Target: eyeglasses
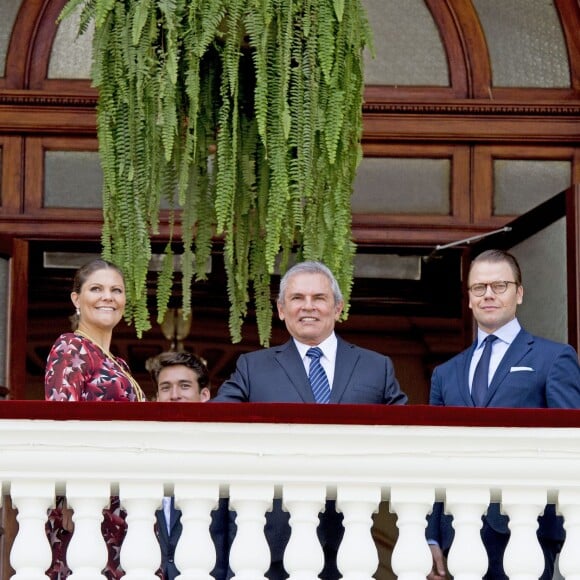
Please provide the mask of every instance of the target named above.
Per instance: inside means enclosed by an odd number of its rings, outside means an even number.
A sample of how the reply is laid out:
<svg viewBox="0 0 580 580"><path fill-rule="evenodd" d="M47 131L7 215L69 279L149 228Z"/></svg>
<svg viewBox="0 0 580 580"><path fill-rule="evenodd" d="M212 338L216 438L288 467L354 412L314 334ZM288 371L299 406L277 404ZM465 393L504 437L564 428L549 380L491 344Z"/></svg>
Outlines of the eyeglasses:
<svg viewBox="0 0 580 580"><path fill-rule="evenodd" d="M517 286L518 283L510 281L496 281L489 283L480 283L474 284L467 289L475 296L478 297L484 296L487 290L488 285L490 287L494 294L502 294L506 292L508 288L509 284L513 284Z"/></svg>

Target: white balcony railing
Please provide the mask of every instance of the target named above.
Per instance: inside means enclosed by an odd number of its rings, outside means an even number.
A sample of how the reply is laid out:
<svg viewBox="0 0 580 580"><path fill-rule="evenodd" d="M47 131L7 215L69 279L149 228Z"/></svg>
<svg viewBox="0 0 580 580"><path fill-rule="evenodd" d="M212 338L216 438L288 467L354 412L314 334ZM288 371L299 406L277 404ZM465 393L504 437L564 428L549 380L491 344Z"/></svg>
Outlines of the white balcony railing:
<svg viewBox="0 0 580 580"><path fill-rule="evenodd" d="M100 578L106 552L100 531L101 511L111 495L119 495L128 515L128 531L120 552L127 579L154 580L161 556L152 525L163 496L173 494L183 513L183 533L179 545L200 548L178 549L175 558L183 580L208 579L213 563L208 525L209 515L220 495L228 495L237 515L237 531L229 562L238 580L261 578L269 563L269 550L263 534L264 514L278 496L291 515L292 535L283 560L291 579L315 579L321 569L322 553L316 535L317 516L327 498L335 498L344 518L345 533L337 561L344 579L371 579L378 566L378 554L371 532L373 514L384 500L397 518L398 535L390 564L395 575L404 580L423 580L432 564L425 538L425 519L435 499L447 500L447 509L456 516L456 538L448 561L455 579L480 579L487 567L479 537L480 518L490 500L501 501L503 510L510 516L512 533L504 564L512 579L537 579L544 565L535 534L536 520L548 501L564 516L567 536L560 558L560 570L567 579L580 579L580 428L580 411L487 410L404 407L285 405L75 404L9 401L0 403L0 477L4 491L18 510L18 531L9 557L17 580L44 579L51 555L44 528L48 508L53 505L55 495L66 495L75 513L75 531L67 553L73 580Z"/></svg>

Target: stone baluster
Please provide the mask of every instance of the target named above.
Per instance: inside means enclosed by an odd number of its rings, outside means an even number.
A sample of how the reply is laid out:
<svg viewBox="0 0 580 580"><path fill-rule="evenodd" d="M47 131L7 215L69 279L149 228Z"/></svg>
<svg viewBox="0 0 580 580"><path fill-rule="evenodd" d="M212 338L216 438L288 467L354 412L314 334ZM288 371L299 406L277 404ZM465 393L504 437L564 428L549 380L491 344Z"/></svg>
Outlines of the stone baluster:
<svg viewBox="0 0 580 580"><path fill-rule="evenodd" d="M18 510L17 517L19 528L10 553L10 562L15 571L14 580L46 580L45 570L49 569L52 559L52 553L45 529L47 518L47 510L54 505L55 497L55 487L54 482L30 480L13 480L11 484L11 495L14 508Z"/></svg>
<svg viewBox="0 0 580 580"><path fill-rule="evenodd" d="M257 580L263 578L270 565L271 558L268 544L264 534L265 518L265 512L271 509L274 492L274 485L265 484L238 483L230 485L230 509L236 511L237 532L230 551L230 566L234 573L236 580Z"/></svg>
<svg viewBox="0 0 580 580"><path fill-rule="evenodd" d="M326 495L326 489L325 485L307 484L286 484L283 490L283 504L290 514L291 537L284 553L284 567L290 576L288 580L316 580L324 565L324 554L317 536L317 527L319 523L318 515L324 507Z"/></svg>
<svg viewBox="0 0 580 580"><path fill-rule="evenodd" d="M218 506L219 494L219 484L201 483L175 483L175 508L182 510L181 523L183 528L175 553L175 562L180 574L180 580L212 580L210 573L214 568L216 561L216 550L209 531L211 520L211 510Z"/></svg>
<svg viewBox="0 0 580 580"><path fill-rule="evenodd" d="M486 510L490 500L489 490L485 488L469 488L451 487L446 490L445 512L453 515L453 526L455 530L454 540L450 549L448 557L448 567L455 580L480 580L486 572L488 567L488 560L486 551L481 539L482 515Z"/></svg>
<svg viewBox="0 0 580 580"><path fill-rule="evenodd" d="M121 504L127 512L127 533L121 547L120 559L121 565L125 572L124 580L159 580L155 573L160 566L161 554L159 544L154 532L155 516L155 510L161 509L161 499L163 495L163 487L161 483L138 481L140 482L120 482L120 496Z"/></svg>
<svg viewBox="0 0 580 580"><path fill-rule="evenodd" d="M502 493L502 512L509 516L509 526L511 534L504 556L504 571L511 580L536 580L541 576L545 566L543 552L536 536L538 525L537 518L543 512L547 498L545 490L515 488L513 489L504 489Z"/></svg>
<svg viewBox="0 0 580 580"><path fill-rule="evenodd" d="M432 556L425 537L426 515L431 511L435 498L434 489L408 485L410 486L393 486L390 495L390 510L397 514L397 526L399 530L399 536L392 554L391 565L399 580L424 580L432 567Z"/></svg>
<svg viewBox="0 0 580 580"><path fill-rule="evenodd" d="M377 550L371 532L373 523L372 514L377 511L381 498L381 487L370 485L340 485L337 490L337 510L342 512L344 516L343 524L345 531L339 550L337 558L337 565L345 580L371 580L377 569L379 562Z"/></svg>
<svg viewBox="0 0 580 580"><path fill-rule="evenodd" d="M580 546L580 489L564 489L559 492L558 499L558 513L564 517L564 526L566 533L566 538L559 557L559 571L566 580L580 580L580 551L577 546Z"/></svg>
<svg viewBox="0 0 580 580"><path fill-rule="evenodd" d="M67 562L72 571L69 580L101 580L105 577L100 572L105 568L107 561L107 548L101 530L101 525L103 518L102 510L108 505L110 496L110 487L108 481L98 480L82 480L77 481L69 481L66 486L67 494L67 504L73 511L74 532L67 550Z"/></svg>

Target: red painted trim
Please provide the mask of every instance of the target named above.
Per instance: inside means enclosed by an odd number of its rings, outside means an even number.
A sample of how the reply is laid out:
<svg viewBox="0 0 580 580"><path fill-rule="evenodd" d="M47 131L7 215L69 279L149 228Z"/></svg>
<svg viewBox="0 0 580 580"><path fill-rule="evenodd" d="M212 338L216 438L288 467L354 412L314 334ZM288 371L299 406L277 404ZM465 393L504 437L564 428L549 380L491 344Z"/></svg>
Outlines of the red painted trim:
<svg viewBox="0 0 580 580"><path fill-rule="evenodd" d="M280 403L231 403L199 404L165 403L130 404L103 402L97 404L72 402L67 403L36 401L0 401L0 419L62 420L122 421L149 421L257 423L371 425L510 427L580 427L580 409L528 409L441 407L434 407L426 405L390 406L376 405L327 405Z"/></svg>

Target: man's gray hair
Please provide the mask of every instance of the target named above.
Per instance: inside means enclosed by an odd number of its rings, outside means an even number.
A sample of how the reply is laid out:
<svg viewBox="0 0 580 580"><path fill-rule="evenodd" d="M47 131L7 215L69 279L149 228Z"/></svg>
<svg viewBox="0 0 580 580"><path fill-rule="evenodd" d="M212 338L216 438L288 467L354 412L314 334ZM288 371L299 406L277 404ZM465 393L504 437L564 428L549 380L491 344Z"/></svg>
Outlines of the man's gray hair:
<svg viewBox="0 0 580 580"><path fill-rule="evenodd" d="M281 279L278 298L278 304L282 304L284 301L286 291L290 278L295 275L303 273L314 274L321 274L327 277L330 283L334 299L336 304L343 302L343 296L337 281L329 268L321 262L313 261L303 261L305 262L300 262L288 269Z"/></svg>

